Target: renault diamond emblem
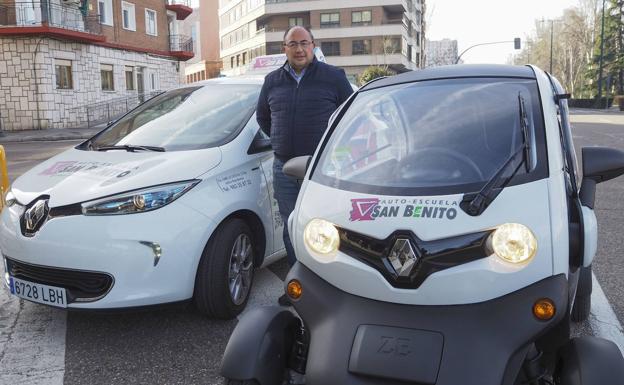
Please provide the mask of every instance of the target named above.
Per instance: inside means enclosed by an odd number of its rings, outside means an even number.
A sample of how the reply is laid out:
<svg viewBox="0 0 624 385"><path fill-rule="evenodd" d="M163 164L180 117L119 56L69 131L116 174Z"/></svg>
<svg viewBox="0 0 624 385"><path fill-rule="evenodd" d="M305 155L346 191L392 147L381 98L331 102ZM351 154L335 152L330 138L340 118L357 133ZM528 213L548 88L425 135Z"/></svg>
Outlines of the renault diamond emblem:
<svg viewBox="0 0 624 385"><path fill-rule="evenodd" d="M47 199L45 200L39 200L30 208L24 213L25 226L28 231L31 232L35 231L43 222L47 215L48 209L47 205L48 201Z"/></svg>
<svg viewBox="0 0 624 385"><path fill-rule="evenodd" d="M418 257L414 251L410 242L408 239L400 238L395 242L389 255L388 259L398 276L403 277L409 276L409 275L418 261Z"/></svg>

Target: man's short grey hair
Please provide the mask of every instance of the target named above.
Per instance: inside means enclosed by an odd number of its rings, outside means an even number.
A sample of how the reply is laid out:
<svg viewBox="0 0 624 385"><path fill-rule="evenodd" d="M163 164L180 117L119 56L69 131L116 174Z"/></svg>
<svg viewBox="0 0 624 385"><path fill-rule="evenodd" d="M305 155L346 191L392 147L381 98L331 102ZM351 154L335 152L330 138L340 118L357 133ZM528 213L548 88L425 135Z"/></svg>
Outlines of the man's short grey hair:
<svg viewBox="0 0 624 385"><path fill-rule="evenodd" d="M311 41L314 41L314 37L310 28L306 26L302 26L297 25L293 26L290 26L285 32L283 37L284 43L286 40L286 38L288 34L292 29L300 27L301 28L305 29L309 34L311 38Z"/></svg>

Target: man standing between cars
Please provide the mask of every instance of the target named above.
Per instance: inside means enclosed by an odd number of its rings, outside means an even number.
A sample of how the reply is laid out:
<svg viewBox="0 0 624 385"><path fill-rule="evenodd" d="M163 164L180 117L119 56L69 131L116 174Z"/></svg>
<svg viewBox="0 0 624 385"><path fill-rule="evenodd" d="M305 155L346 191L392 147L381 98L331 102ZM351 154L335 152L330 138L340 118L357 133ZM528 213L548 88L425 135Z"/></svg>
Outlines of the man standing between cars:
<svg viewBox="0 0 624 385"><path fill-rule="evenodd" d="M309 29L299 26L295 26L288 29L284 35L284 48L288 61L280 68L267 75L259 97L257 108L257 120L262 130L270 136L275 157L273 167L273 178L274 196L278 203L280 213L284 226L283 236L289 265L292 266L296 260L287 227L287 218L294 209L299 189L297 181L283 174L282 169L285 162L294 157L313 154L326 128L331 114L354 92L343 70L317 60L313 52L315 46L313 35ZM280 304L288 304L288 299L284 294L280 299Z"/></svg>

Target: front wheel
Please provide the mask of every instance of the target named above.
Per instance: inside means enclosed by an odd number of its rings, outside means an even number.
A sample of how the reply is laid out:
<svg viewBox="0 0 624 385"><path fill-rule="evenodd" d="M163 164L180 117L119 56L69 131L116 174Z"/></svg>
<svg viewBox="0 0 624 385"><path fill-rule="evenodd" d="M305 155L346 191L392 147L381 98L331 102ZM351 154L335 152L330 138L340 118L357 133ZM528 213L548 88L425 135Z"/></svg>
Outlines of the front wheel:
<svg viewBox="0 0 624 385"><path fill-rule="evenodd" d="M591 306L592 280L592 267L590 266L580 268L578 284L571 315L572 322L581 322L587 320L590 314Z"/></svg>
<svg viewBox="0 0 624 385"><path fill-rule="evenodd" d="M194 294L194 302L200 312L214 318L229 319L234 318L243 311L248 300L253 280L253 270L254 252L253 235L248 225L242 219L231 219L219 226L204 249L197 271Z"/></svg>

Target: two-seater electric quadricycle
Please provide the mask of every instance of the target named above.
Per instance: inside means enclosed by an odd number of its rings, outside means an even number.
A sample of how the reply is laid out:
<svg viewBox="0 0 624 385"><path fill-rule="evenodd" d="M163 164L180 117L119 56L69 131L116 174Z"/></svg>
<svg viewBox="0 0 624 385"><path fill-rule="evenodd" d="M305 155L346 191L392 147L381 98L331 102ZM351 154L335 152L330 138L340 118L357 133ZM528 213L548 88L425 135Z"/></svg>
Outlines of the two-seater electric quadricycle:
<svg viewBox="0 0 624 385"><path fill-rule="evenodd" d="M594 207L596 184L624 173L624 151L594 147L582 149L582 172L577 168L565 92L555 78L533 66L444 66L371 81L350 98L334 115L314 157L294 158L283 169L302 181L302 189L288 225L298 260L284 281L295 311L278 307L258 308L246 314L236 328L227 347L221 369L227 383L272 385L285 383L314 385L381 384L494 385L545 384L576 385L624 384L624 358L615 343L595 337L570 338L570 323L588 317L591 291L591 265L597 246L597 225Z"/></svg>

